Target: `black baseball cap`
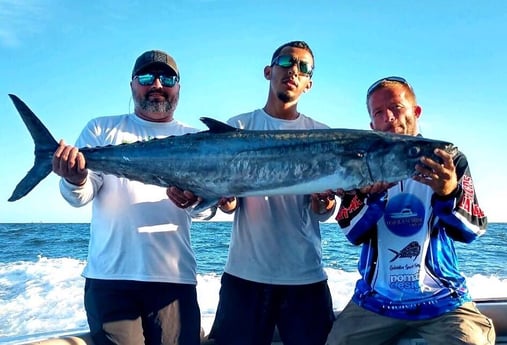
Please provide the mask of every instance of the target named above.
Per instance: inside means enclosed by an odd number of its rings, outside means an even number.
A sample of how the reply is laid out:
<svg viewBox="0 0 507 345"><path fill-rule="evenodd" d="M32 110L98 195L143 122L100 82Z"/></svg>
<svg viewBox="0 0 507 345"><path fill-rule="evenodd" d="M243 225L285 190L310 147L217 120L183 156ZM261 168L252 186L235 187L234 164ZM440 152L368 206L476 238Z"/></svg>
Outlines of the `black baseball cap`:
<svg viewBox="0 0 507 345"><path fill-rule="evenodd" d="M132 78L137 75L141 71L146 69L149 67L157 67L162 69L167 70L179 77L179 72L175 60L168 54L162 51L158 50L151 50L145 52L137 58L132 72Z"/></svg>

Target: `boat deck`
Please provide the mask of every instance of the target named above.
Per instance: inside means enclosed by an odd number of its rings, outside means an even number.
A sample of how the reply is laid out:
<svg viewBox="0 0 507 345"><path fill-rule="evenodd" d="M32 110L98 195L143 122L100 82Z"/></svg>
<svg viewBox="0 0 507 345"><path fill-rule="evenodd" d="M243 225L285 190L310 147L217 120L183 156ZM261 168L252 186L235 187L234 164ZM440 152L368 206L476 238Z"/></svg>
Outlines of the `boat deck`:
<svg viewBox="0 0 507 345"><path fill-rule="evenodd" d="M491 299L480 299L476 300L479 309L494 321L496 333L496 344L507 345L507 298L493 298ZM88 333L78 334L66 335L55 338L47 339L42 339L22 345L94 345ZM397 345L423 345L427 344L422 338L412 331L402 335L398 340ZM282 345L277 332L275 332L272 345ZM214 344L214 341L207 340L203 340L201 344L204 345L210 345Z"/></svg>

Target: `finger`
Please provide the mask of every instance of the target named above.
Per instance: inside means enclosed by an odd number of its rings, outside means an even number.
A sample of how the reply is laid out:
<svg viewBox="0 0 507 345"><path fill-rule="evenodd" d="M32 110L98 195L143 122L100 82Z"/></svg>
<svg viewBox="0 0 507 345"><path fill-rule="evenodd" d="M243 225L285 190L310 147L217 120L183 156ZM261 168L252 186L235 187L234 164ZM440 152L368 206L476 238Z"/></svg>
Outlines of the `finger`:
<svg viewBox="0 0 507 345"><path fill-rule="evenodd" d="M171 194L175 199L181 201L179 200L184 200L185 197L184 196L183 191L176 187L172 186L168 188Z"/></svg>
<svg viewBox="0 0 507 345"><path fill-rule="evenodd" d="M415 169L419 174L419 176L425 176L429 174L431 172L425 165L417 164L415 168Z"/></svg>
<svg viewBox="0 0 507 345"><path fill-rule="evenodd" d="M432 181L428 179L423 176L414 176L414 178L413 179L418 182L429 186L431 187L432 183Z"/></svg>
<svg viewBox="0 0 507 345"><path fill-rule="evenodd" d="M86 170L86 160L84 156L81 152L78 152L77 155L77 159L76 157L77 163L77 167L78 171L83 172Z"/></svg>
<svg viewBox="0 0 507 345"><path fill-rule="evenodd" d="M334 191L329 189L330 190L326 190L325 194L328 199L331 200L335 198L335 193Z"/></svg>
<svg viewBox="0 0 507 345"><path fill-rule="evenodd" d="M183 195L187 200L191 200L196 199L195 195L191 192L186 190L184 192L183 190Z"/></svg>
<svg viewBox="0 0 507 345"><path fill-rule="evenodd" d="M173 203L173 204L179 208L185 208L186 206L185 201L182 201L176 198L169 193L168 192L168 197Z"/></svg>
<svg viewBox="0 0 507 345"><path fill-rule="evenodd" d="M67 147L62 147L62 148L58 153L57 155L55 152L55 159L53 162L53 168L55 172L62 176L67 175L68 170L67 167L67 159L68 151Z"/></svg>
<svg viewBox="0 0 507 345"><path fill-rule="evenodd" d="M426 157L421 157L421 159L420 160L423 165L423 167L429 170L429 171L437 169L442 167L443 166L439 163L430 158Z"/></svg>
<svg viewBox="0 0 507 345"><path fill-rule="evenodd" d="M187 206L191 206L195 204L198 200L198 197L192 192L188 191L184 191L184 196L187 202Z"/></svg>
<svg viewBox="0 0 507 345"><path fill-rule="evenodd" d="M66 146L64 141L62 140L60 140L59 144L56 150L53 155L53 158L60 158L61 154L64 150Z"/></svg>
<svg viewBox="0 0 507 345"><path fill-rule="evenodd" d="M372 188L371 184L370 186L367 186L360 189L360 191L361 193L366 195L369 194Z"/></svg>
<svg viewBox="0 0 507 345"><path fill-rule="evenodd" d="M223 206L234 201L235 199L235 197L222 197L219 201L218 205ZM201 202L202 200L202 198L200 197L198 197L198 201Z"/></svg>
<svg viewBox="0 0 507 345"><path fill-rule="evenodd" d="M70 171L76 171L77 173L77 157L79 152L77 148L70 148L68 152L67 165L67 169Z"/></svg>
<svg viewBox="0 0 507 345"><path fill-rule="evenodd" d="M447 152L443 150L438 149L439 155L442 159L443 163L441 164L448 169L454 170L455 169L454 164L453 156Z"/></svg>
<svg viewBox="0 0 507 345"><path fill-rule="evenodd" d="M178 207L182 208L183 203L184 205L185 199L180 195L182 195L181 191L177 188L172 186L172 187L167 188L166 193L169 199Z"/></svg>

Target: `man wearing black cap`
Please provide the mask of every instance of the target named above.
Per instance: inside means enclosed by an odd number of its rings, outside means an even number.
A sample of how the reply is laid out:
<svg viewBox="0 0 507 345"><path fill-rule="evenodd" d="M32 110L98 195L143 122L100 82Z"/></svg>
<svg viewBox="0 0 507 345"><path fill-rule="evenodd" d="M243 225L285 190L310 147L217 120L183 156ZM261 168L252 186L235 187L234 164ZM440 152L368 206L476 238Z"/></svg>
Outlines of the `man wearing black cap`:
<svg viewBox="0 0 507 345"><path fill-rule="evenodd" d="M165 52L153 50L144 53L137 58L132 73L131 87L134 104L134 114L100 117L90 121L80 135L75 146L66 145L62 140L53 158L53 171L61 177L60 186L61 195L73 206L80 207L92 201L93 207L90 229L90 242L87 263L82 276L86 277L84 301L91 335L95 344L165 344L196 345L200 343L200 313L196 292L196 262L190 243L191 218L188 209L181 209L168 200L165 188L149 185L85 169L85 159L77 147L114 145L189 133L198 131L172 118L178 102L180 74L174 59Z"/></svg>

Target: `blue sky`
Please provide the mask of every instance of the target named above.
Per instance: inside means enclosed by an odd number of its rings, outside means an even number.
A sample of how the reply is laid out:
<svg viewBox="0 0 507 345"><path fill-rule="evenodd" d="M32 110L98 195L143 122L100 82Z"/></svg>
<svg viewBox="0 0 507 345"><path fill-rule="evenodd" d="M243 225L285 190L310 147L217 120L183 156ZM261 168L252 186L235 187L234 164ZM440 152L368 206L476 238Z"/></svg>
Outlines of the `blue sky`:
<svg viewBox="0 0 507 345"><path fill-rule="evenodd" d="M86 122L92 117L126 113L132 110L129 83L134 59L145 50L162 49L174 56L181 71L181 93L176 118L204 130L198 118L206 115L221 120L264 106L269 83L263 78L263 68L279 45L290 40L306 40L315 53L314 87L300 101L299 110L332 127L369 129L369 120L365 107L365 91L373 81L388 75L399 75L408 79L414 87L423 110L420 125L424 136L453 142L467 155L481 205L491 221L507 222L503 201L507 192L505 180L506 163L504 158L507 64L507 2L501 1L428 1L352 1L200 0L130 1L0 0L0 64L2 68L0 88L0 151L0 222L88 222L90 215L90 208L74 209L63 201L58 190L58 179L53 173L24 198L13 203L6 202L15 186L33 164L33 143L7 94L12 92L25 101L57 138L73 143Z"/></svg>

